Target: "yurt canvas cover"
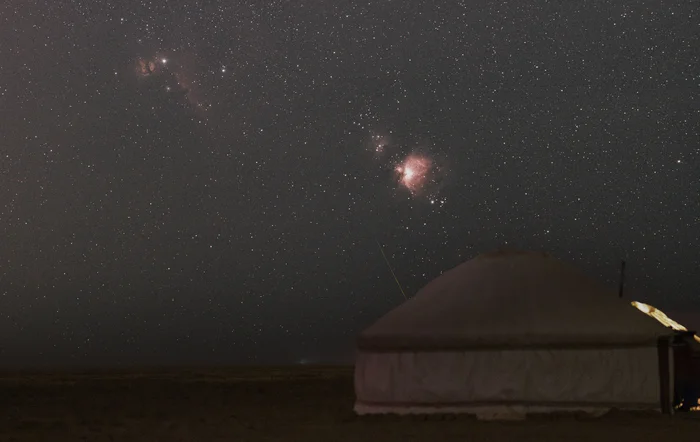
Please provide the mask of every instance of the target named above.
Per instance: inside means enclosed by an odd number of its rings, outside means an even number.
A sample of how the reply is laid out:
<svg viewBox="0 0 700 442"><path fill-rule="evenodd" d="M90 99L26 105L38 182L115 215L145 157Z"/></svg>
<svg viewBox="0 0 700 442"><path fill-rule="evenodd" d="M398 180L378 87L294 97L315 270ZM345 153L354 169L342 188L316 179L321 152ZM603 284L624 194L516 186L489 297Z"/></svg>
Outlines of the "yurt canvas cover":
<svg viewBox="0 0 700 442"><path fill-rule="evenodd" d="M673 370L668 339L674 332L636 309L615 292L587 277L577 269L544 254L525 252L499 252L479 256L449 271L432 281L412 298L381 318L359 336L355 371L356 413L408 413L469 412L483 416L567 410L598 412L612 408L631 409L665 409L670 408Z"/></svg>

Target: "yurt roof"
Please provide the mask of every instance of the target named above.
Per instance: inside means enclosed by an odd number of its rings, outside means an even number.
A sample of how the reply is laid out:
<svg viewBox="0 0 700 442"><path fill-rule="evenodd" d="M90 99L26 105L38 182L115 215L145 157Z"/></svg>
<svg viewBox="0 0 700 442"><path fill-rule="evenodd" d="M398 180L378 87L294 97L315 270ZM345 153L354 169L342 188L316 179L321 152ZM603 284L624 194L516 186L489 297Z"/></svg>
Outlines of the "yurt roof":
<svg viewBox="0 0 700 442"><path fill-rule="evenodd" d="M429 350L480 347L580 346L652 345L660 336L673 334L671 330L631 306L628 300L620 299L616 291L587 276L577 268L543 253L515 251L485 253L444 273L429 283L413 297L381 318L360 335L357 343L360 348L380 350L420 349Z"/></svg>

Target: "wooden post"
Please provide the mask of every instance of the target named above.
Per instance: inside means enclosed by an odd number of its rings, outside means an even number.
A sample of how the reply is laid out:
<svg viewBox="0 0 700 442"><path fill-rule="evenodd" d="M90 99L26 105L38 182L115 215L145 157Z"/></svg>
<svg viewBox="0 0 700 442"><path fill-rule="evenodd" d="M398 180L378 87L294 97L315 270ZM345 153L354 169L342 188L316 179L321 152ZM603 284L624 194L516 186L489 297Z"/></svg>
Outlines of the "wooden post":
<svg viewBox="0 0 700 442"><path fill-rule="evenodd" d="M673 349L671 345L671 337L660 337L657 342L658 356L659 379L660 393L660 407L663 414L673 414L674 410L673 406L674 394L673 396L674 387L672 379L672 373L673 367L672 363L673 353Z"/></svg>

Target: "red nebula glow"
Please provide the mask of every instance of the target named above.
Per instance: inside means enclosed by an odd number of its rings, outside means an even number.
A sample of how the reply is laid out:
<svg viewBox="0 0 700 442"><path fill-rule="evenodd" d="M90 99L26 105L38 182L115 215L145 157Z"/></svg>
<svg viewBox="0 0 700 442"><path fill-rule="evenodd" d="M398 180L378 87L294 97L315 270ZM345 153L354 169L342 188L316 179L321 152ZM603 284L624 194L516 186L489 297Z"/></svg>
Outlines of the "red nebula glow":
<svg viewBox="0 0 700 442"><path fill-rule="evenodd" d="M154 61L141 58L138 61L138 73L142 76L148 76L152 75L156 73L158 68L157 64Z"/></svg>
<svg viewBox="0 0 700 442"><path fill-rule="evenodd" d="M400 183L413 193L420 191L420 190L427 180L432 166L432 161L427 157L415 155L409 155L404 161L404 162L396 167L396 171L400 174Z"/></svg>
<svg viewBox="0 0 700 442"><path fill-rule="evenodd" d="M376 134L371 136L371 142L372 148L376 154L382 154L387 146L388 142L387 138L381 135Z"/></svg>
<svg viewBox="0 0 700 442"><path fill-rule="evenodd" d="M202 64L194 53L184 52L178 52L176 56L171 52L172 58L162 51L152 56L146 57L139 57L134 60L134 68L139 81L150 81L151 77L165 77L162 82L166 91L170 91L175 88L174 79L180 92L195 111L201 116L212 108L211 103L203 101L207 97L199 78L197 66Z"/></svg>

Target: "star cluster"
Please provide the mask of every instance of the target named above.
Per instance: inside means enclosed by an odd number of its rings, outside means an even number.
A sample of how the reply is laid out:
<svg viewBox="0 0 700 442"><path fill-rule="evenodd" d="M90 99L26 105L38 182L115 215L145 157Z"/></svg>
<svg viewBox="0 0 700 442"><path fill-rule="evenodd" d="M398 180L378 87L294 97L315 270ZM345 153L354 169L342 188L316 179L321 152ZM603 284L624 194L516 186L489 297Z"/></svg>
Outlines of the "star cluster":
<svg viewBox="0 0 700 442"><path fill-rule="evenodd" d="M700 48L697 7L691 2L402 1L360 2L325 1L151 2L146 0L53 2L9 0L0 4L0 234L0 359L32 363L107 363L278 362L342 358L351 355L354 335L402 299L376 244L381 243L406 292L410 294L445 270L481 252L503 246L548 250L614 284L620 259L628 260L628 291L666 311L698 308L700 225Z"/></svg>

